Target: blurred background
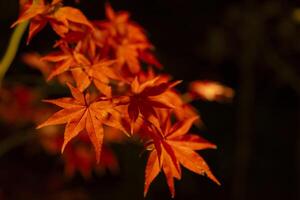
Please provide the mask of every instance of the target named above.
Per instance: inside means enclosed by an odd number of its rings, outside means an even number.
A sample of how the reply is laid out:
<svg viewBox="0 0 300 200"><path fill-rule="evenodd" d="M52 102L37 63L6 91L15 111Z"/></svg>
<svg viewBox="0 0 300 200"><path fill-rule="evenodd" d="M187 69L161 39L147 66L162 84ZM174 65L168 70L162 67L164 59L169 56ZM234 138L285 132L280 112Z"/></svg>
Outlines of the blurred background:
<svg viewBox="0 0 300 200"><path fill-rule="evenodd" d="M176 79L184 80L180 89L185 90L189 82L195 80L210 80L219 82L234 89L236 95L231 102L224 103L200 100L192 102L199 111L206 127L197 132L218 146L218 150L209 150L200 152L222 184L218 186L205 177L194 174L184 169L182 180L176 182L176 199L194 200L198 199L223 200L260 200L264 199L281 200L300 200L300 71L298 65L300 61L300 2L296 0L245 0L241 1L231 0L224 1L216 0L205 1L191 0L127 0L121 1L109 0L116 10L128 10L131 14L132 19L145 28L150 39L156 47L156 55L164 66L164 71L169 73ZM0 200L23 199L67 200L106 199L138 200L143 199L144 173L146 155L141 153L143 148L135 142L113 143L109 148L114 150L119 165L111 170L101 170L101 174L93 172L88 179L77 172L72 173L72 166L66 170L62 156L51 152L52 145L42 143L34 123L28 122L28 118L39 118L35 112L46 113L40 99L68 94L66 89L54 83L47 84L40 73L24 63L24 54L31 52L48 52L57 36L47 27L33 39L30 45L26 46L24 37L17 56L6 77L1 90L0 123ZM18 0L0 0L0 18L1 22L0 41L0 56L4 53L12 31L9 26L18 18ZM65 1L67 5L76 5L91 19L104 19L104 0L82 0L77 5L70 1ZM153 200L170 199L170 195L163 175L161 174L153 183L146 199Z"/></svg>

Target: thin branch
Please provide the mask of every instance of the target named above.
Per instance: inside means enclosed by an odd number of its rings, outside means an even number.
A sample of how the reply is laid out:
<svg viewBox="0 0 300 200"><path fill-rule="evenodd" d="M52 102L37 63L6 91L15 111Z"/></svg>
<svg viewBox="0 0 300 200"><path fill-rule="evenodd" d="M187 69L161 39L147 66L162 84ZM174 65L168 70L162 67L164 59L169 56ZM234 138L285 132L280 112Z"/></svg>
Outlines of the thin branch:
<svg viewBox="0 0 300 200"><path fill-rule="evenodd" d="M11 37L6 51L1 61L0 62L0 86L2 82L2 81L4 77L15 57L20 44L20 42L25 31L28 26L29 22L27 21L18 25L15 29Z"/></svg>

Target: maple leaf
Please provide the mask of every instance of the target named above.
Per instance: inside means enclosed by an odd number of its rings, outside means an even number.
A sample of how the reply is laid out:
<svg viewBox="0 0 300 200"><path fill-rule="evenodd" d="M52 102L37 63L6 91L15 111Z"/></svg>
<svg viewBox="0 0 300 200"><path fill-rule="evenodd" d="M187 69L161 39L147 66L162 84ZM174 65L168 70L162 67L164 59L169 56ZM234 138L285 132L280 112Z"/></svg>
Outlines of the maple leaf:
<svg viewBox="0 0 300 200"><path fill-rule="evenodd" d="M106 3L105 8L105 12L106 16L109 20L109 22L102 22L101 25L107 27L112 35L115 36L118 34L122 34L121 35L126 33L126 26L128 22L130 16L128 12L119 12L117 13L114 11L109 3Z"/></svg>
<svg viewBox="0 0 300 200"><path fill-rule="evenodd" d="M42 61L46 61L55 63L55 67L54 68L49 74L47 79L48 81L52 79L56 76L61 74L67 71L69 71L72 66L76 66L82 64L87 64L90 62L79 52L81 48L81 43L79 42L74 49L69 48L68 44L63 43L59 44L60 50L60 51L50 53L42 58Z"/></svg>
<svg viewBox="0 0 300 200"><path fill-rule="evenodd" d="M147 37L146 37L144 29L136 23L130 20L130 15L128 12L124 11L115 12L109 3L107 3L105 7L106 16L109 20L101 23L100 24L101 26L107 28L112 36L114 37L118 37L119 39L123 37L132 42L142 42L149 43Z"/></svg>
<svg viewBox="0 0 300 200"><path fill-rule="evenodd" d="M131 82L131 93L129 96L121 97L117 105L128 105L128 114L132 124L137 120L140 114L146 119L152 116L158 117L156 112L154 108L159 108L172 109L174 106L170 103L162 98L158 97L164 93L164 92L173 87L181 81L173 83L165 82L159 82L159 77L154 78L142 83L139 82L137 77Z"/></svg>
<svg viewBox="0 0 300 200"><path fill-rule="evenodd" d="M147 50L153 47L146 37L145 32L140 26L133 22L129 20L129 13L125 12L115 12L110 5L111 4L106 4L106 15L109 20L101 23L100 22L100 26L104 27L107 32L109 33L108 38L108 46L114 49L115 54L115 58L119 63L119 68L127 67L129 71L133 74L139 73L141 67L140 60L142 60L149 64L153 64L157 66L161 66L159 63L151 53L147 52Z"/></svg>
<svg viewBox="0 0 300 200"><path fill-rule="evenodd" d="M46 8L46 6L44 0L35 0L30 3L28 5L28 3L24 5L24 9L21 14L18 20L12 24L12 28L13 27L18 24L31 19L40 15L45 12Z"/></svg>
<svg viewBox="0 0 300 200"><path fill-rule="evenodd" d="M171 192L173 198L175 194L174 182L174 178L179 179L181 178L181 172L179 164L183 165L186 168L198 174L202 175L206 174L209 178L218 184L220 184L219 182L212 173L203 158L194 151L197 150L201 150L210 148L214 149L216 146L210 143L199 136L191 134L187 134L188 131L197 117L194 117L178 122L172 126L168 116L161 124L160 129L154 129L153 128L154 132L150 132L153 140L154 147L150 153L146 167L145 174L145 180L144 195L146 196L149 187L152 182L162 169L166 177L168 186Z"/></svg>
<svg viewBox="0 0 300 200"><path fill-rule="evenodd" d="M67 6L63 7L60 7L57 11L53 13L52 18L58 22L52 22L50 21L52 27L57 34L63 37L72 29L72 23L75 24L83 25L90 28L90 30L94 30L94 29L93 25L92 25L81 11L72 7L68 7ZM75 30L77 29L78 30L76 27ZM63 25L60 24L62 23Z"/></svg>
<svg viewBox="0 0 300 200"><path fill-rule="evenodd" d="M103 55L103 57L107 57L101 52L97 52L97 50L101 49L101 50L103 49L106 38L104 32L96 27L93 29L95 30L84 33L83 37L81 38L80 38L82 42L82 49L84 49L84 52L88 52L87 53L91 58L95 58L98 54Z"/></svg>
<svg viewBox="0 0 300 200"><path fill-rule="evenodd" d="M147 43L134 43L127 41L129 40L125 40L121 43L123 44L116 45L116 59L118 60L120 68L126 66L132 74L137 74L140 70L141 69L139 57L141 51L151 46Z"/></svg>
<svg viewBox="0 0 300 200"><path fill-rule="evenodd" d="M73 87L69 84L68 85L72 94L73 98L62 98L54 100L46 100L46 102L51 103L63 108L63 109L53 114L50 118L36 128L41 128L46 126L62 124L66 124L64 135L64 142L62 146L62 152L63 152L67 144L82 131L85 129L94 147L96 154L96 158L98 162L100 161L101 149L102 146L104 133L103 132L103 124L115 127L121 129L121 127L115 119L115 117L118 113L113 110L114 105L110 101L104 100L95 101L91 101L88 92L85 96L78 89Z"/></svg>
<svg viewBox="0 0 300 200"><path fill-rule="evenodd" d="M16 22L11 26L13 27L25 21L30 20L29 33L27 43L29 43L33 36L37 34L40 30L44 28L48 22L49 22L55 32L63 38L71 29L78 30L78 28L72 28L72 25L82 25L91 29L92 30L94 29L93 26L87 19L81 11L75 8L65 6L62 6L62 0L53 0L50 4L45 4L45 0L35 0L31 2L32 3L24 7L24 11L21 14Z"/></svg>
<svg viewBox="0 0 300 200"><path fill-rule="evenodd" d="M111 87L108 85L110 81L110 79L116 80L120 80L121 78L118 74L114 68L110 67L116 62L113 60L99 60L95 59L92 64L91 62L86 63L86 65L82 65L78 67L73 68L71 71L76 83L78 88L82 91L83 91L93 82L97 89L102 93L108 97L111 97Z"/></svg>
<svg viewBox="0 0 300 200"><path fill-rule="evenodd" d="M134 45L130 45L126 44L128 45L121 45L117 47L116 54L116 58L119 62L120 69L121 68L125 65L125 63L131 73L135 74L140 71L140 63L138 59L138 53L137 49Z"/></svg>

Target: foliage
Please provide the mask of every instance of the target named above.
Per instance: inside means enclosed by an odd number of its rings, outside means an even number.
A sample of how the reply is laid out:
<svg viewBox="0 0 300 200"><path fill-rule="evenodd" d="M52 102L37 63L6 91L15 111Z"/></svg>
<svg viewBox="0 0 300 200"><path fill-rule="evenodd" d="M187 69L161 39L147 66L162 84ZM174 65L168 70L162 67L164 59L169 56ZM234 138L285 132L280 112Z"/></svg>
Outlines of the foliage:
<svg viewBox="0 0 300 200"><path fill-rule="evenodd" d="M216 183L220 184L202 157L194 151L206 149L216 149L215 145L207 141L198 135L189 133L189 131L193 125L199 125L201 121L198 113L189 102L199 97L209 101L231 99L233 95L232 90L217 83L213 83L197 81L191 84L190 93L182 94L174 88L182 81L173 81L170 75L161 73L162 65L156 58L153 52L154 47L148 39L143 28L131 20L128 12L123 11L115 12L108 2L105 7L106 20L89 20L79 9L63 5L63 0L54 0L50 2L42 0L23 1L19 18L12 26L16 26L29 21L29 27L28 44L48 23L59 37L54 46L55 50L40 58L36 55L26 55L25 61L41 71L48 80L57 79L63 85L67 85L72 96L51 100L44 101L56 105L62 108L37 127L45 131L44 127L61 124L66 124L63 138L57 136L43 139L45 148L56 153L59 146L66 161L66 173L72 175L77 168L85 177L89 177L92 169L99 163L115 172L119 167L113 154L108 147L106 138L113 133L124 140L124 136L138 138L149 154L145 172L145 181L144 195L145 197L150 185L160 171L164 171L172 197L175 195L174 178L181 179L181 166L201 175L205 175ZM91 157L92 147L95 153L95 157ZM80 141L75 144L70 141Z"/></svg>

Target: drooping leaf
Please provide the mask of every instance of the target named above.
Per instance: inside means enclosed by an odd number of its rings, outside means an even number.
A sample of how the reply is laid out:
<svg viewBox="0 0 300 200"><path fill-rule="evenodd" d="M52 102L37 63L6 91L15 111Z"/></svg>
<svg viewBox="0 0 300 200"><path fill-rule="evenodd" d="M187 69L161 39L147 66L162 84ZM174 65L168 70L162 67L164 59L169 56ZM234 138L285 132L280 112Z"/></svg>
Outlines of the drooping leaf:
<svg viewBox="0 0 300 200"><path fill-rule="evenodd" d="M161 127L162 133L157 132L157 129L153 129L151 134L155 148L153 148L149 156L145 174L145 185L144 194L145 196L151 183L157 175L158 171L162 170L166 177L168 186L170 191L173 198L175 194L174 182L174 178L179 179L181 178L181 172L179 164L192 171L196 173L201 175L205 175L217 184L221 184L217 179L212 173L210 169L207 164L201 156L194 151L199 150L211 148L216 148L216 146L203 139L199 136L190 134L187 133L191 127L193 123L198 117L191 117L191 118L181 121L170 127L169 123L160 123L166 127ZM166 119L160 119L160 121L170 120L170 115L165 115Z"/></svg>
<svg viewBox="0 0 300 200"><path fill-rule="evenodd" d="M102 146L104 133L103 132L103 124L104 124L118 128L120 128L119 124L114 125L113 123L107 123L107 115L115 115L118 113L113 111L114 105L110 102L106 100L102 100L90 102L89 95L84 96L79 89L75 88L70 85L68 85L71 91L73 98L63 98L55 100L48 100L47 102L57 105L63 108L52 116L37 128L40 128L51 125L66 124L64 136L64 142L62 148L62 152L63 152L67 144L82 131L86 130L93 145L96 153L96 158L98 162L100 161L101 149Z"/></svg>

